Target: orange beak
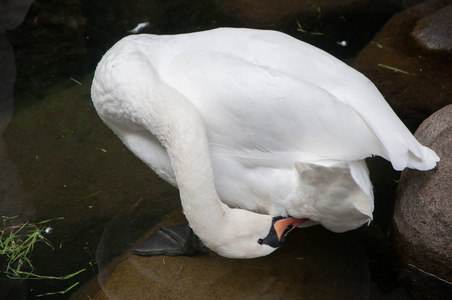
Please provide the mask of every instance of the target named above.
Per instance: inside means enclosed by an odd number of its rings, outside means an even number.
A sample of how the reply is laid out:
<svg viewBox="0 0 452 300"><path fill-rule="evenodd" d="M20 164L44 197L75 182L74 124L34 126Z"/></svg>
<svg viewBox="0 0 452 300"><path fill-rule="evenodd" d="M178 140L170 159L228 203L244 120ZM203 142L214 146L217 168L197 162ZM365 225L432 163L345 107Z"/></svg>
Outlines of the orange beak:
<svg viewBox="0 0 452 300"><path fill-rule="evenodd" d="M304 218L300 219L294 218L285 218L276 221L273 226L274 226L276 233L278 237L278 240L281 240L282 238L287 236L289 232L303 223L309 220L310 219Z"/></svg>

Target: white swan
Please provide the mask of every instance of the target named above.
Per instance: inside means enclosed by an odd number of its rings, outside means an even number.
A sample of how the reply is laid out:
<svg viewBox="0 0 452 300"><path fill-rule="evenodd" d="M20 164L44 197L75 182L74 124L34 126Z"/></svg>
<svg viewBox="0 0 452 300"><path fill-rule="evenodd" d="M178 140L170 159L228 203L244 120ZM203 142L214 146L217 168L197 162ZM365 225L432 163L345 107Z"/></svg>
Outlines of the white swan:
<svg viewBox="0 0 452 300"><path fill-rule="evenodd" d="M161 177L179 188L183 210L193 230L209 248L225 257L246 258L267 255L276 249L291 229L309 219L311 224L315 221L336 232L354 229L371 220L373 208L373 192L364 158L375 155L387 158L398 171L407 167L425 170L434 168L439 159L435 152L419 144L395 114L372 83L363 75L321 50L279 32L259 30L222 28L203 32L168 36L134 35L122 39L107 52L97 67L92 87L92 98L99 116L117 134L127 147ZM288 217L277 221L272 216Z"/></svg>

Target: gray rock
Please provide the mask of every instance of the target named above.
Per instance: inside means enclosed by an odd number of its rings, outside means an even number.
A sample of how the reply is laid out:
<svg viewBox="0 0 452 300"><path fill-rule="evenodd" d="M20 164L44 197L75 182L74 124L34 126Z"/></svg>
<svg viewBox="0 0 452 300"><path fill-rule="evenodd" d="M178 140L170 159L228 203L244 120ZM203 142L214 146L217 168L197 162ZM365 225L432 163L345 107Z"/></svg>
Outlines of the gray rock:
<svg viewBox="0 0 452 300"><path fill-rule="evenodd" d="M434 114L421 124L415 135L421 143L435 150L441 159L436 168L430 171L424 172L408 169L403 171L398 189L393 222L393 242L400 255L403 262L421 278L426 280L416 280L413 276L410 283L415 289L415 295L421 295L425 293L431 295L446 295L445 290L452 290L452 159L452 105L449 105Z"/></svg>
<svg viewBox="0 0 452 300"><path fill-rule="evenodd" d="M419 20L413 30L412 33L415 39L423 46L428 49L439 50L452 50L452 4L451 4Z"/></svg>

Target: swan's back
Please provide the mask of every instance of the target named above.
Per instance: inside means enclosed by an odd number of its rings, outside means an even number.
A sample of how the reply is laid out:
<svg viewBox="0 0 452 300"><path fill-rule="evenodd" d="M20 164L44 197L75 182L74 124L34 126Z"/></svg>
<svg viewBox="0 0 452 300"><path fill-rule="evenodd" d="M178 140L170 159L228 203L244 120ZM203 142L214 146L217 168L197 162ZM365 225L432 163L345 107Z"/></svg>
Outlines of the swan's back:
<svg viewBox="0 0 452 300"><path fill-rule="evenodd" d="M143 40L143 53L149 53L149 60L154 61L160 75L167 83L183 93L196 105L205 119L212 122L211 136L220 135L223 142L229 137L236 140L230 141L233 146L240 145L276 153L280 151L296 155L317 153L318 157L306 157L307 160L358 160L375 154L389 159L397 171L407 167L425 170L433 168L439 159L432 150L420 145L391 109L373 84L366 77L330 55L312 46L275 31L223 28L191 34L172 36L134 36L129 38L138 44ZM223 129L232 126L231 119L235 119L239 124L234 125L245 134L231 137L227 133L238 131ZM270 133L267 142L252 136L259 130ZM321 132L316 130L306 131L305 128L321 128ZM227 108L217 112L218 106ZM232 146L224 143L224 150Z"/></svg>

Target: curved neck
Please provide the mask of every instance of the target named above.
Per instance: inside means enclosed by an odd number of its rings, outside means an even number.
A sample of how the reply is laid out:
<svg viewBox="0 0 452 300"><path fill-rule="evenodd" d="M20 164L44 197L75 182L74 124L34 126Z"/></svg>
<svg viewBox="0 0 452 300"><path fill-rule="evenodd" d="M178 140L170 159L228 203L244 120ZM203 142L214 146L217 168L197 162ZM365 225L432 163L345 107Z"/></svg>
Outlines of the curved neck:
<svg viewBox="0 0 452 300"><path fill-rule="evenodd" d="M190 100L174 89L161 82L156 85L152 85L153 89L148 95L151 102L147 110L151 115L145 119L152 121L144 124L159 140L166 149L171 161L180 193L181 201L184 212L190 225L196 233L205 243L213 237L218 236L228 214L231 209L221 202L215 189L214 178L205 126L198 112Z"/></svg>

